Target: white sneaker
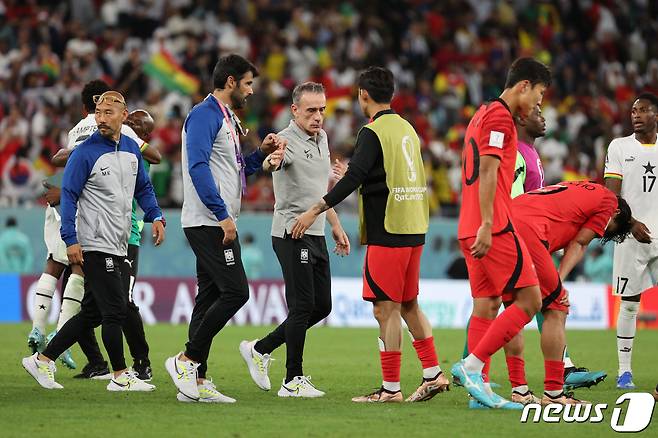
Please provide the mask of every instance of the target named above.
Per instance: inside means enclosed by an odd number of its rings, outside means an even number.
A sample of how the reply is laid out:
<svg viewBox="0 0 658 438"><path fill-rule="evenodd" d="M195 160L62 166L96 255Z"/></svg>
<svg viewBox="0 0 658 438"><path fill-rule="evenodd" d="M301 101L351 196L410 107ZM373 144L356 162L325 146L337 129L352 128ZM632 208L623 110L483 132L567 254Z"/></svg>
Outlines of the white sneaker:
<svg viewBox="0 0 658 438"><path fill-rule="evenodd" d="M305 397L310 398L321 397L325 395L325 392L316 389L311 382L311 376L297 376L287 384L284 378L282 385L278 392L278 397Z"/></svg>
<svg viewBox="0 0 658 438"><path fill-rule="evenodd" d="M258 340L250 341L242 341L239 346L240 353L247 365L252 379L256 384L260 388L267 391L271 389L271 385L268 373L270 365L272 359L269 354L260 354L253 348Z"/></svg>
<svg viewBox="0 0 658 438"><path fill-rule="evenodd" d="M157 388L155 386L139 379L136 372L131 369L128 369L117 377L112 378L110 382L107 386L107 391L137 391L146 392L153 391Z"/></svg>
<svg viewBox="0 0 658 438"><path fill-rule="evenodd" d="M177 355L169 358L165 360L165 367L178 390L186 396L195 400L199 400L199 391L197 385L197 369L200 364L192 361L184 361L178 360L182 352Z"/></svg>
<svg viewBox="0 0 658 438"><path fill-rule="evenodd" d="M236 400L220 393L212 381L208 379L204 379L202 384L198 384L198 388L200 397L197 401L187 396L180 392L177 393L177 400L181 402L194 403L194 402L209 403L235 403Z"/></svg>
<svg viewBox="0 0 658 438"><path fill-rule="evenodd" d="M22 365L25 369L43 388L50 389L63 389L63 386L55 381L54 376L56 369L55 363L52 361L49 362L38 360L38 352L30 356L22 359Z"/></svg>

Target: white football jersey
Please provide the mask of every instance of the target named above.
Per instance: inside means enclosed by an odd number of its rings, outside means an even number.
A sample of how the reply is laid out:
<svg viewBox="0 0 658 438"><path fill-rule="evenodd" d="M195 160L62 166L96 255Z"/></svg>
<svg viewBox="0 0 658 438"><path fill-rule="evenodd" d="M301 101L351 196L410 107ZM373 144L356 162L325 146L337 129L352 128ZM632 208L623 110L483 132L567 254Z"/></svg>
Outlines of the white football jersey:
<svg viewBox="0 0 658 438"><path fill-rule="evenodd" d="M612 140L608 149L605 165L605 178L614 178L622 180L621 195L628 203L632 211L633 217L645 224L652 233L653 238L658 238L658 144L642 144L632 135Z"/></svg>
<svg viewBox="0 0 658 438"><path fill-rule="evenodd" d="M68 149L72 149L92 135L97 130L97 126L94 114L89 114L77 123L68 133L68 142L66 148ZM144 143L144 141L139 138L132 128L124 124L121 129L121 133L133 139L141 149Z"/></svg>

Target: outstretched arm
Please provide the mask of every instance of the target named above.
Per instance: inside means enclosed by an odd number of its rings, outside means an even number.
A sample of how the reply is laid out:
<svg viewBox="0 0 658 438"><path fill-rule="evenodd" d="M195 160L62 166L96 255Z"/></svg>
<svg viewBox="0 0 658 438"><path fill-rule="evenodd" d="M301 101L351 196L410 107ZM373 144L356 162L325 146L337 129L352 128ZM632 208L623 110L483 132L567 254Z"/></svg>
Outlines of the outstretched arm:
<svg viewBox="0 0 658 438"><path fill-rule="evenodd" d="M160 153L157 148L145 142L141 150L142 156L144 160L151 164L160 164L162 157Z"/></svg>
<svg viewBox="0 0 658 438"><path fill-rule="evenodd" d="M297 218L295 223L291 231L293 238L301 238L305 232L314 222L319 214L335 206L341 202L355 190L362 185L376 161L382 154L381 144L376 134L370 129L364 128L359 132L356 143L354 154L345 174L331 190L320 200L308 210Z"/></svg>
<svg viewBox="0 0 658 438"><path fill-rule="evenodd" d="M581 261L585 254L589 243L597 236L595 232L588 228L582 228L571 242L567 246L558 271L561 280L564 281L576 265Z"/></svg>
<svg viewBox="0 0 658 438"><path fill-rule="evenodd" d="M68 149L62 148L52 157L51 162L54 166L64 168L70 155L72 151L72 149Z"/></svg>

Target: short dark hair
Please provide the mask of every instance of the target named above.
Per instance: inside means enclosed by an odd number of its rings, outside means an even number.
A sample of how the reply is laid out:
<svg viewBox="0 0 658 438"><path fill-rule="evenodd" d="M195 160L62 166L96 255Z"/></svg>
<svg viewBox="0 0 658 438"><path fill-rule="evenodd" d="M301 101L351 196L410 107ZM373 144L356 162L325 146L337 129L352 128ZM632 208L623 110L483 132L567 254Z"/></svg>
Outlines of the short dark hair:
<svg viewBox="0 0 658 438"><path fill-rule="evenodd" d="M96 105L93 100L93 96L102 94L107 91L111 91L111 87L107 83L102 80L92 80L85 85L81 93L82 103L85 110L89 113L94 113Z"/></svg>
<svg viewBox="0 0 658 438"><path fill-rule="evenodd" d="M392 99L394 91L394 77L392 72L388 69L381 67L370 67L360 74L357 84L359 89L366 90L371 98L377 103L390 103Z"/></svg>
<svg viewBox="0 0 658 438"><path fill-rule="evenodd" d="M506 89L511 87L524 80L528 80L533 87L538 84L542 84L548 87L551 83L551 73L548 67L539 61L531 57L523 57L515 60L510 67L508 73L505 85Z"/></svg>
<svg viewBox="0 0 658 438"><path fill-rule="evenodd" d="M216 89L224 89L229 76L233 76L238 83L247 72L251 71L254 77L258 77L259 73L256 67L246 59L239 55L235 54L231 54L220 58L214 68L212 77L213 79L213 87Z"/></svg>
<svg viewBox="0 0 658 438"><path fill-rule="evenodd" d="M632 212L630 207L626 201L618 195L617 197L619 213L615 216L614 221L617 225L617 228L614 233L604 233L602 240L604 244L610 241L613 241L617 243L621 243L631 234L632 224Z"/></svg>
<svg viewBox="0 0 658 438"><path fill-rule="evenodd" d="M17 226L17 221L15 217L10 216L10 217L7 218L6 223L6 227L8 228Z"/></svg>
<svg viewBox="0 0 658 438"><path fill-rule="evenodd" d="M643 92L635 99L638 100L646 100L651 103L650 104L654 106L654 110L658 113L658 97L652 93L648 92Z"/></svg>

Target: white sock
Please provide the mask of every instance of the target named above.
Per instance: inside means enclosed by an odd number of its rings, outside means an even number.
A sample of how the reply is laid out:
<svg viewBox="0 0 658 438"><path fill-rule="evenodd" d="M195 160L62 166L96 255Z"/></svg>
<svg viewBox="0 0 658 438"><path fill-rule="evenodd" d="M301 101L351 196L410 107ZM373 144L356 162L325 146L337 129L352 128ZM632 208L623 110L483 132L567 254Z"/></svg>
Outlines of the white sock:
<svg viewBox="0 0 658 438"><path fill-rule="evenodd" d="M471 374L472 373L482 373L484 365L484 362L483 362L471 353L464 360L464 367L467 373Z"/></svg>
<svg viewBox="0 0 658 438"><path fill-rule="evenodd" d="M636 329L636 322L638 311L641 303L621 300L617 323L617 343L619 367L619 376L625 372L632 372L631 367L632 348Z"/></svg>
<svg viewBox="0 0 658 438"><path fill-rule="evenodd" d="M439 365L423 369L423 378L426 379L433 379L438 376L438 374L442 371Z"/></svg>
<svg viewBox="0 0 658 438"><path fill-rule="evenodd" d="M44 335L46 327L53 295L56 288L57 278L47 273L42 273L37 283L33 304L33 328L38 328Z"/></svg>
<svg viewBox="0 0 658 438"><path fill-rule="evenodd" d="M561 390L553 390L551 391L545 391L545 394L553 398L557 397L564 392Z"/></svg>
<svg viewBox="0 0 658 438"><path fill-rule="evenodd" d="M58 332L66 322L80 311L81 303L84 293L84 278L77 274L71 274L63 294L63 299L58 321L57 326Z"/></svg>
<svg viewBox="0 0 658 438"><path fill-rule="evenodd" d="M520 394L526 394L529 390L529 389L528 385L521 385L512 388L512 392L514 392Z"/></svg>
<svg viewBox="0 0 658 438"><path fill-rule="evenodd" d="M401 390L400 382L391 382L383 381L383 385L382 385L384 389L391 392L396 392Z"/></svg>
<svg viewBox="0 0 658 438"><path fill-rule="evenodd" d="M563 351L563 358L564 368L570 368L575 367L575 366L570 357L568 353L568 352L566 344Z"/></svg>

